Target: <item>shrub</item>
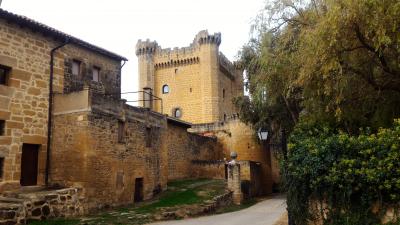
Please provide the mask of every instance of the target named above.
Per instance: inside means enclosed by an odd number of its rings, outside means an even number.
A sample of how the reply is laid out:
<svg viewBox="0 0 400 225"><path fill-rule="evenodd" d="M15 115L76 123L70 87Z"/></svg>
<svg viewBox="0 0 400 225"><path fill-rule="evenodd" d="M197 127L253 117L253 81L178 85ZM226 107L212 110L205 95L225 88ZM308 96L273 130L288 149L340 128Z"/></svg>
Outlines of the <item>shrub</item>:
<svg viewBox="0 0 400 225"><path fill-rule="evenodd" d="M282 173L288 195L288 208L297 224L302 225L314 220L322 219L324 224L339 225L366 225L379 224L388 209L393 208L398 211L400 199L400 120L396 120L392 128L380 129L373 135L368 130L360 131L361 135L354 136L323 126L299 125L294 131L290 139L288 159L282 163ZM312 210L313 203L320 203L319 211Z"/></svg>

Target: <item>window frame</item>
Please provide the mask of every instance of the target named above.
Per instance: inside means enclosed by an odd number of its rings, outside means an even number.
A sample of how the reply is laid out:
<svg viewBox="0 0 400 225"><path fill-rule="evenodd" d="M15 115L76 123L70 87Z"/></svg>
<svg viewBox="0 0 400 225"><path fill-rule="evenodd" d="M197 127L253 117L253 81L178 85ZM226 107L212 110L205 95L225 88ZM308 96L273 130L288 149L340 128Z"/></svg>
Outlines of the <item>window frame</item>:
<svg viewBox="0 0 400 225"><path fill-rule="evenodd" d="M126 135L126 122L121 120L118 120L118 128L117 126L118 132L117 131L118 138L117 136L118 140L118 143L125 143Z"/></svg>
<svg viewBox="0 0 400 225"><path fill-rule="evenodd" d="M101 68L97 66L93 66L92 69L92 81L97 82L101 82L100 75ZM95 80L95 76L93 75L95 75L95 71L97 71L97 80Z"/></svg>
<svg viewBox="0 0 400 225"><path fill-rule="evenodd" d="M0 70L3 70L4 72L4 83L1 82L1 77L0 79L0 85L8 86L9 82L10 74L12 68L4 65L0 64ZM1 73L0 75L1 76Z"/></svg>
<svg viewBox="0 0 400 225"><path fill-rule="evenodd" d="M145 146L149 148L152 147L152 128L150 127L146 127L145 130L146 128L145 133L146 131L145 136Z"/></svg>
<svg viewBox="0 0 400 225"><path fill-rule="evenodd" d="M81 70L82 61L78 60L79 59L74 59L72 60L71 69L71 74L74 76L78 76L78 77L80 76L82 71L81 72L82 68ZM78 66L78 73L76 74L74 74L74 64L77 64Z"/></svg>
<svg viewBox="0 0 400 225"><path fill-rule="evenodd" d="M6 131L5 127L6 121L2 119L0 119L0 136L5 136Z"/></svg>
<svg viewBox="0 0 400 225"><path fill-rule="evenodd" d="M169 85L165 84L162 86L162 94L169 94L170 92L170 90ZM165 88L167 88L166 92L165 89Z"/></svg>
<svg viewBox="0 0 400 225"><path fill-rule="evenodd" d="M182 118L182 109L178 107L177 107L173 109L173 117L175 118L179 118L177 119ZM180 115L178 117L177 114L176 115L177 111L179 111Z"/></svg>

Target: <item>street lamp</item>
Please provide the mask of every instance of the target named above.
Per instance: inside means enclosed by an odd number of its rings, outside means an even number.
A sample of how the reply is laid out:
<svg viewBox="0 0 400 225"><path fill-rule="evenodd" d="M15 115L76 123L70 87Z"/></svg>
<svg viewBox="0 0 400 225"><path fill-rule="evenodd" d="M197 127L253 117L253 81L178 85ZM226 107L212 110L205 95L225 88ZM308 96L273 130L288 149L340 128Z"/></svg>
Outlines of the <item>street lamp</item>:
<svg viewBox="0 0 400 225"><path fill-rule="evenodd" d="M282 130L281 133L282 134L281 139L281 143L279 144L266 143L266 141L268 138L268 130L265 128L259 128L257 133L258 135L259 140L263 142L265 146L277 146L281 147L283 156L284 156L284 159L287 160L287 143L285 130ZM291 215L288 210L288 225L295 225L294 220L293 220ZM270 154L269 157L271 157ZM270 158L269 159L270 161Z"/></svg>
<svg viewBox="0 0 400 225"><path fill-rule="evenodd" d="M268 130L265 128L259 128L258 132L258 136L261 141L266 141L268 138Z"/></svg>

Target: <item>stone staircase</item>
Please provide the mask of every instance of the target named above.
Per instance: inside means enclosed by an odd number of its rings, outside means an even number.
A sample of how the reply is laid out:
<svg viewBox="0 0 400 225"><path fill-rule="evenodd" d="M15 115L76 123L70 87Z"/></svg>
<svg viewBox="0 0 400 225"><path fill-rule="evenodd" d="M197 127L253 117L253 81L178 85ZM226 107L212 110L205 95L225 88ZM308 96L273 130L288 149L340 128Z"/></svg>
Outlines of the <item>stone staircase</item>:
<svg viewBox="0 0 400 225"><path fill-rule="evenodd" d="M0 194L0 225L4 225L25 224L33 220L44 220L49 218L64 217L70 217L82 215L84 212L82 204L83 199L81 196L81 189L75 188L67 188L54 190L50 190L43 187L24 187L18 190L4 192Z"/></svg>

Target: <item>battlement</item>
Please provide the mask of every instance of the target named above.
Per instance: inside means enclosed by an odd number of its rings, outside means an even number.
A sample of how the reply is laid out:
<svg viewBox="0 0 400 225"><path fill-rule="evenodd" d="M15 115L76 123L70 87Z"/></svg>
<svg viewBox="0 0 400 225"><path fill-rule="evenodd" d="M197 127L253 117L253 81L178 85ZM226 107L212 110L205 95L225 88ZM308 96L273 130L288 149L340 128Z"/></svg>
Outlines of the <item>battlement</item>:
<svg viewBox="0 0 400 225"><path fill-rule="evenodd" d="M151 41L148 39L145 41L141 41L143 40L139 39L136 45L136 55L138 56L144 54L151 54L155 53L156 49L159 48L157 42L155 41Z"/></svg>
<svg viewBox="0 0 400 225"><path fill-rule="evenodd" d="M236 70L236 66L221 52L219 52L219 61L220 67L222 72L230 78L233 79L235 79Z"/></svg>
<svg viewBox="0 0 400 225"><path fill-rule="evenodd" d="M202 30L196 35L194 40L193 41L192 45L200 45L209 43L218 45L219 46L221 42L221 34L220 32L212 34L209 34L207 30Z"/></svg>
<svg viewBox="0 0 400 225"><path fill-rule="evenodd" d="M156 41L150 41L148 38L145 42L139 39L136 45L136 55L147 54L154 54L160 57L168 57L172 55L189 55L193 56L199 49L200 46L204 44L215 44L219 46L221 42L221 33L209 34L207 30L202 30L196 35L194 39L190 45L186 47L164 48L158 45Z"/></svg>

